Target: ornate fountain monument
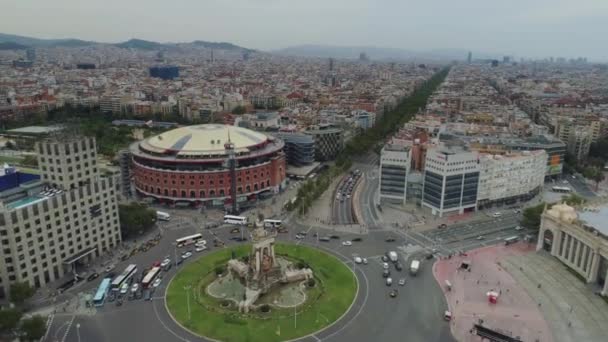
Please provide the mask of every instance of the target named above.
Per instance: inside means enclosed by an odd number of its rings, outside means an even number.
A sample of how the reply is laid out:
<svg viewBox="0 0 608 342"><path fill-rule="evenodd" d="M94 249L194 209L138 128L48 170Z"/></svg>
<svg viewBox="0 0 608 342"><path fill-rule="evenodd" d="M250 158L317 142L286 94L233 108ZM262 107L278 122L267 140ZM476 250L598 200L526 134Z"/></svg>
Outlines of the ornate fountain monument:
<svg viewBox="0 0 608 342"><path fill-rule="evenodd" d="M277 233L268 231L259 226L251 233L253 243L251 252L247 262L233 258L227 262L229 272L231 272L231 276L243 283L245 288L244 294L242 299L238 301L238 311L247 313L251 309L262 294L266 294L290 283L305 281L313 277L313 272L310 268L297 269L290 261L276 257L274 249L275 240Z"/></svg>

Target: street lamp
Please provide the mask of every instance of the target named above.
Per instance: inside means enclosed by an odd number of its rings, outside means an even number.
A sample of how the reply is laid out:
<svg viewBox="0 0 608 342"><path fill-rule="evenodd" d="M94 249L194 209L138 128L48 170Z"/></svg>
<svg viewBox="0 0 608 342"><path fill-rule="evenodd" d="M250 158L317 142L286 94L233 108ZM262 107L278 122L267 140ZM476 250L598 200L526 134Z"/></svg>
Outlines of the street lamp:
<svg viewBox="0 0 608 342"><path fill-rule="evenodd" d="M79 342L81 340L79 331L80 327L80 325L78 322L76 325L77 331L77 336Z"/></svg>

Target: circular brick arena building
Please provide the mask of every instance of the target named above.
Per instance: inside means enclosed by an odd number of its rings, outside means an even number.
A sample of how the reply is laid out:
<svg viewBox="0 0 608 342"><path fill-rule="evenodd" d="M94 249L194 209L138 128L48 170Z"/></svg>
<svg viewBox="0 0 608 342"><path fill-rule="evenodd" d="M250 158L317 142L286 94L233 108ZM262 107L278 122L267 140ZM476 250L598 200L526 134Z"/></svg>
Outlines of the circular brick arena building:
<svg viewBox="0 0 608 342"><path fill-rule="evenodd" d="M234 150L237 202L244 202L265 195L278 192L285 184L285 157L283 151L284 143L280 140L256 131L234 126L215 124L205 124L178 128L143 140L130 146L132 161L132 175L135 188L139 196L150 198L170 205L180 202L197 206L204 205L218 206L230 203L231 178L228 160L229 153L225 146L230 142Z"/></svg>

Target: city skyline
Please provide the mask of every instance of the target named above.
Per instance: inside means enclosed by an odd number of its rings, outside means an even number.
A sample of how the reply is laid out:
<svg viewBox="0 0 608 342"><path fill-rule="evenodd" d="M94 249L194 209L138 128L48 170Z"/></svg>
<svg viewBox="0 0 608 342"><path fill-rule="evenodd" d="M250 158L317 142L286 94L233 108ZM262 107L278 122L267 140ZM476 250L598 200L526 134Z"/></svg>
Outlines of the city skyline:
<svg viewBox="0 0 608 342"><path fill-rule="evenodd" d="M554 1L540 0L532 4L519 0L507 4L495 3L489 5L479 0L455 4L447 2L417 3L388 0L378 3L366 0L322 2L315 0L304 3L290 3L274 0L243 1L239 0L198 3L190 0L184 0L179 4L154 1L133 1L126 3L111 0L101 3L82 4L73 0L59 0L51 4L39 3L0 4L0 11L11 14L0 26L0 32L44 38L74 38L103 42L119 42L134 38L163 42L180 42L196 40L225 41L246 47L267 51L308 44L336 46L371 46L419 51L442 49L459 49L487 54L537 58L554 56L569 57L587 57L593 61L604 61L608 55L608 47L593 43L592 37L606 27L608 15L608 3L596 0L584 0L575 5L565 0ZM171 22L181 23L172 27Z"/></svg>

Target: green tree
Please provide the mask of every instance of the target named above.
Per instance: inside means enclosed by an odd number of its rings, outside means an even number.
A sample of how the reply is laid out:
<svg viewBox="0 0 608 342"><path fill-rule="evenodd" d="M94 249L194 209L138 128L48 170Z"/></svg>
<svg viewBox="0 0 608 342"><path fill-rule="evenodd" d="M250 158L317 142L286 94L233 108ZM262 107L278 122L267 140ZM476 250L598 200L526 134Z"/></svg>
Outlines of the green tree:
<svg viewBox="0 0 608 342"><path fill-rule="evenodd" d="M39 341L44 335L46 331L46 322L42 317L38 316L32 316L34 317L23 319L20 329L22 337L25 341Z"/></svg>
<svg viewBox="0 0 608 342"><path fill-rule="evenodd" d="M232 114L239 115L245 114L246 112L246 108L243 106L237 106L232 110Z"/></svg>
<svg viewBox="0 0 608 342"><path fill-rule="evenodd" d="M35 289L28 284L30 283L24 282L16 282L10 285L10 299L14 304L19 305L23 304L26 300L33 296Z"/></svg>
<svg viewBox="0 0 608 342"><path fill-rule="evenodd" d="M36 156L28 155L26 155L23 159L21 163L24 166L35 168L39 167L38 166L38 161Z"/></svg>
<svg viewBox="0 0 608 342"><path fill-rule="evenodd" d="M562 201L567 204L571 206L577 206L582 204L585 203L585 199L580 196L576 194L569 194L571 195L564 196L562 197Z"/></svg>
<svg viewBox="0 0 608 342"><path fill-rule="evenodd" d="M129 204L123 204L119 205L119 213L121 228L122 237L129 237L144 231L152 227L156 220L156 212L145 205L133 202Z"/></svg>
<svg viewBox="0 0 608 342"><path fill-rule="evenodd" d="M583 171L583 176L588 179L593 180L595 183L596 192L599 186L599 183L605 179L604 173L603 173L602 169L596 166L587 166Z"/></svg>
<svg viewBox="0 0 608 342"><path fill-rule="evenodd" d="M10 334L17 328L22 315L21 311L14 309L5 309L0 311L0 335L6 335Z"/></svg>
<svg viewBox="0 0 608 342"><path fill-rule="evenodd" d="M533 228L538 229L540 228L541 220L541 215L544 211L545 203L540 203L540 204L525 209L523 213L523 217L522 224L523 225L529 228Z"/></svg>

